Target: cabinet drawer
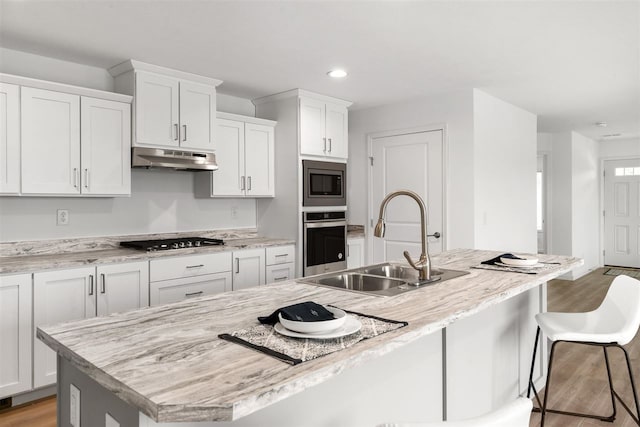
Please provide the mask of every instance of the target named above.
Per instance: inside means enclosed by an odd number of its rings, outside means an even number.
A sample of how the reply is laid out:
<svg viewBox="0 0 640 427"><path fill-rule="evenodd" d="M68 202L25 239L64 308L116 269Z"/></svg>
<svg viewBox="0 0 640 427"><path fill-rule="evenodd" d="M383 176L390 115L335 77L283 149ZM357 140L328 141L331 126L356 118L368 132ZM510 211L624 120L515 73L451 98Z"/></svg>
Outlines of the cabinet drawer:
<svg viewBox="0 0 640 427"><path fill-rule="evenodd" d="M289 263L285 264L281 264L277 265L266 266L266 284L280 282L293 279L295 275L295 268L294 263Z"/></svg>
<svg viewBox="0 0 640 427"><path fill-rule="evenodd" d="M151 282L203 275L229 271L231 270L231 252L185 256L173 258L152 260L150 262L150 280Z"/></svg>
<svg viewBox="0 0 640 427"><path fill-rule="evenodd" d="M294 262L295 258L295 246L291 245L287 246L271 247L266 248L266 265L285 264Z"/></svg>
<svg viewBox="0 0 640 427"><path fill-rule="evenodd" d="M172 303L191 298L229 291L231 290L232 277L231 272L222 272L224 273L210 274L193 278L184 278L152 283L150 285L150 306L156 305Z"/></svg>

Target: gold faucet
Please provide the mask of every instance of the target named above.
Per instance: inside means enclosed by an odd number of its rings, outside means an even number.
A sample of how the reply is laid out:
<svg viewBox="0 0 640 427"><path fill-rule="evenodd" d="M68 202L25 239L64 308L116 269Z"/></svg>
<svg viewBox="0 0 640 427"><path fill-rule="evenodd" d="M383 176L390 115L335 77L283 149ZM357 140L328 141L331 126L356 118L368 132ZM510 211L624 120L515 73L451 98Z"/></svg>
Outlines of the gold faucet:
<svg viewBox="0 0 640 427"><path fill-rule="evenodd" d="M408 251L404 251L403 254L411 266L419 272L419 279L421 283L434 282L440 277L432 278L431 260L428 252L427 217L427 210L424 202L420 196L416 193L408 190L399 190L388 194L381 203L380 207L379 218L374 230L374 236L379 237L384 237L385 231L385 224L384 219L386 207L390 200L398 196L403 195L409 196L417 202L420 208L421 222L421 244L422 252L418 261L414 263Z"/></svg>

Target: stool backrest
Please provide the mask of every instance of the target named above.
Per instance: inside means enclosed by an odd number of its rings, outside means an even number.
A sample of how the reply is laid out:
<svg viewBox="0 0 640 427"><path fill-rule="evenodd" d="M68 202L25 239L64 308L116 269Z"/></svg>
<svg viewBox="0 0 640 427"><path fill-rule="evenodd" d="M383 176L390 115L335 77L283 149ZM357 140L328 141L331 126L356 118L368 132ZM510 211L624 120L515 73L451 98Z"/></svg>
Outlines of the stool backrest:
<svg viewBox="0 0 640 427"><path fill-rule="evenodd" d="M620 336L617 344L624 345L630 342L634 337L640 327L640 280L635 279L625 275L619 275L613 281L601 305L596 311L600 312L604 321L619 321L621 325L615 325L619 332Z"/></svg>

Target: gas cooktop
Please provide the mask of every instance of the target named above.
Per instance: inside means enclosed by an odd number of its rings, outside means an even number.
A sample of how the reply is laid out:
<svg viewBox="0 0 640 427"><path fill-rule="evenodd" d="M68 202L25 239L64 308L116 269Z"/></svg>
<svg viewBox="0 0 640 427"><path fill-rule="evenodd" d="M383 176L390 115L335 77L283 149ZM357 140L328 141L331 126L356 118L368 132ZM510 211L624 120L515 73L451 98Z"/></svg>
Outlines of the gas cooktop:
<svg viewBox="0 0 640 427"><path fill-rule="evenodd" d="M220 239L193 237L184 237L185 238L151 240L129 241L120 243L121 246L139 250L143 250L149 252L155 251L179 249L197 247L224 245L224 241Z"/></svg>

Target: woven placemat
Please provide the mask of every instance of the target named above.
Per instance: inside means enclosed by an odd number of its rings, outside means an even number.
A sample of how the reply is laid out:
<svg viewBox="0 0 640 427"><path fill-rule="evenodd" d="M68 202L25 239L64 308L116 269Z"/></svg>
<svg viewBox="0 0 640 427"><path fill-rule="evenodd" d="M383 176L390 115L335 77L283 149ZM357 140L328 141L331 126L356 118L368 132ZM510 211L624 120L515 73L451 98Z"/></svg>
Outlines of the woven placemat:
<svg viewBox="0 0 640 427"><path fill-rule="evenodd" d="M358 332L344 337L332 339L312 339L287 337L276 332L273 326L260 324L230 333L220 334L219 338L236 343L271 356L292 365L296 365L306 361L312 360L352 346L361 341L407 326L409 322L391 320L355 312L344 310L350 315L356 318L363 324Z"/></svg>

